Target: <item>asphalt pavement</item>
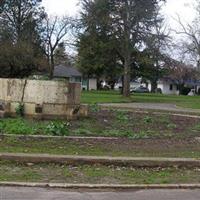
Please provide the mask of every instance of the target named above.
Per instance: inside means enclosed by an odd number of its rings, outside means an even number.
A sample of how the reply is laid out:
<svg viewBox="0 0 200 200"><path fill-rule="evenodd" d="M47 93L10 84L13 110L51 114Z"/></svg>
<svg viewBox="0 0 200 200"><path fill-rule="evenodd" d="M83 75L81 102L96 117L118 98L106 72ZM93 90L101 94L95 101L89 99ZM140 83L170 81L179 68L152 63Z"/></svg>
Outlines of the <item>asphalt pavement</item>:
<svg viewBox="0 0 200 200"><path fill-rule="evenodd" d="M9 187L0 187L0 200L200 200L200 190L141 190L130 192L84 192L75 192L62 190L50 189L37 188Z"/></svg>

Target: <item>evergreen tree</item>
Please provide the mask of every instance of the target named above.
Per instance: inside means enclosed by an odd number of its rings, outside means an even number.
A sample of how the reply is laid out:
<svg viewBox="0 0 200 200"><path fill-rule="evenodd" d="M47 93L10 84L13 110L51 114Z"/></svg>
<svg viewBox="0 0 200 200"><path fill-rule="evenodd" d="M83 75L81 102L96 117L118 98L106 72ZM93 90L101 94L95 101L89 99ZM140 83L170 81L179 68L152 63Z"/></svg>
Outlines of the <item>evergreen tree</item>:
<svg viewBox="0 0 200 200"><path fill-rule="evenodd" d="M87 68L85 71L92 73L96 72L100 76L104 71L108 67L110 68L110 73L115 71L117 64L123 64L123 96L130 96L130 83L132 66L134 66L136 62L136 53L141 45L143 45L146 37L150 34L151 30L155 23L155 16L160 8L159 4L162 0L86 0L82 0L83 9L82 16L82 24L85 32L79 37L79 46L78 50L79 54L79 59L81 66ZM112 67L111 61L115 61ZM109 67L107 63L110 63Z"/></svg>
<svg viewBox="0 0 200 200"><path fill-rule="evenodd" d="M117 45L116 40L111 33L110 20L111 3L107 0L97 0L93 1L89 0L83 0L82 3L83 11L81 14L81 28L84 30L82 34L79 34L79 39L77 44L78 50L78 66L84 74L90 77L95 75L100 83L101 77L107 80L113 86L117 80L121 70L121 66L119 65L118 58L118 52L116 51Z"/></svg>
<svg viewBox="0 0 200 200"><path fill-rule="evenodd" d="M71 66L72 64L70 60L70 58L68 54L67 55L66 50L64 42L61 42L58 46L56 50L55 51L55 64L58 65L62 64L66 66Z"/></svg>

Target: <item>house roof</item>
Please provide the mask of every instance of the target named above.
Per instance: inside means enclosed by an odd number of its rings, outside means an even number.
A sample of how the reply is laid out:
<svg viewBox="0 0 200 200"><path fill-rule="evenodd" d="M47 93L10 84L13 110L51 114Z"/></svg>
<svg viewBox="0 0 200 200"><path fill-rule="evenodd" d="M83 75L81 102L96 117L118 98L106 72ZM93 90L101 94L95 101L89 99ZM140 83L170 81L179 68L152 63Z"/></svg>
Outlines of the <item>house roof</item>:
<svg viewBox="0 0 200 200"><path fill-rule="evenodd" d="M184 82L184 84L191 85L191 86L200 85L200 80L191 79L181 80L174 79L170 77L164 77L159 80L162 81L172 84L180 84L180 82Z"/></svg>
<svg viewBox="0 0 200 200"><path fill-rule="evenodd" d="M53 76L56 77L68 78L73 77L81 77L82 75L76 68L68 66L63 65L59 65L54 67L54 71Z"/></svg>

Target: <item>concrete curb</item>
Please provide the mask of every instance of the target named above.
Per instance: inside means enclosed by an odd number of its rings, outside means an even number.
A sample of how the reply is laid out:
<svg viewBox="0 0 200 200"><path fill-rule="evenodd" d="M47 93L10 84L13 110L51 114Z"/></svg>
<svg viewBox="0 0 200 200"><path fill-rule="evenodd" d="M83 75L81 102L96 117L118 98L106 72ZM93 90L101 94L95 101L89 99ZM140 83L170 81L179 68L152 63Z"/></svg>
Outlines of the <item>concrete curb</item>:
<svg viewBox="0 0 200 200"><path fill-rule="evenodd" d="M0 153L0 160L13 161L21 163L56 163L60 164L77 165L95 165L95 164L119 166L136 167L134 168L143 167L154 168L161 167L165 168L170 167L178 167L191 168L200 167L200 160L198 159L186 158L146 158L140 157L136 158L132 157L111 157L89 156L66 156L60 155L38 154L29 154L17 153L19 154L11 153Z"/></svg>
<svg viewBox="0 0 200 200"><path fill-rule="evenodd" d="M35 183L17 182L0 182L0 186L3 187L34 187L43 188L62 189L72 189L79 190L77 189L94 190L96 189L101 190L129 190L148 189L200 189L200 184L127 184L123 185L109 184L78 184L58 183Z"/></svg>
<svg viewBox="0 0 200 200"><path fill-rule="evenodd" d="M24 135L8 134L0 134L0 138L3 137L11 137L20 138L41 139L61 139L78 140L102 140L100 141L105 140L118 140L122 138L118 137L92 137L76 136L55 136L39 135Z"/></svg>

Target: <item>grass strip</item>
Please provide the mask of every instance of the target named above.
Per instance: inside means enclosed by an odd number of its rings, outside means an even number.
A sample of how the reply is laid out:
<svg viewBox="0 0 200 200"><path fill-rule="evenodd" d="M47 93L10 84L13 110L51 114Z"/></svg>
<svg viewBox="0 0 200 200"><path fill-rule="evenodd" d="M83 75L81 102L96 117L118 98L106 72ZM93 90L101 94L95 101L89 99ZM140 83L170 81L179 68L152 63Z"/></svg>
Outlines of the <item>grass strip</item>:
<svg viewBox="0 0 200 200"><path fill-rule="evenodd" d="M44 139L31 138L27 137L18 138L10 136L12 137L0 137L0 152L11 153L34 153L66 155L77 155L100 156L111 156L115 157L119 156L134 157L175 157L196 158L200 158L200 146L198 141L194 139L174 140L176 139L166 140L122 140L99 140L97 141L93 139L64 139L60 138Z"/></svg>
<svg viewBox="0 0 200 200"><path fill-rule="evenodd" d="M80 166L75 166L52 164L40 164L34 165L31 163L24 164L20 164L12 162L4 162L0 161L0 181L38 182L63 183L75 183L98 184L173 184L180 183L184 184L189 183L200 183L200 170L198 169L191 170L187 169L183 169L169 168L165 169L160 168L154 169L137 169L128 167L98 166L86 166L88 165Z"/></svg>

